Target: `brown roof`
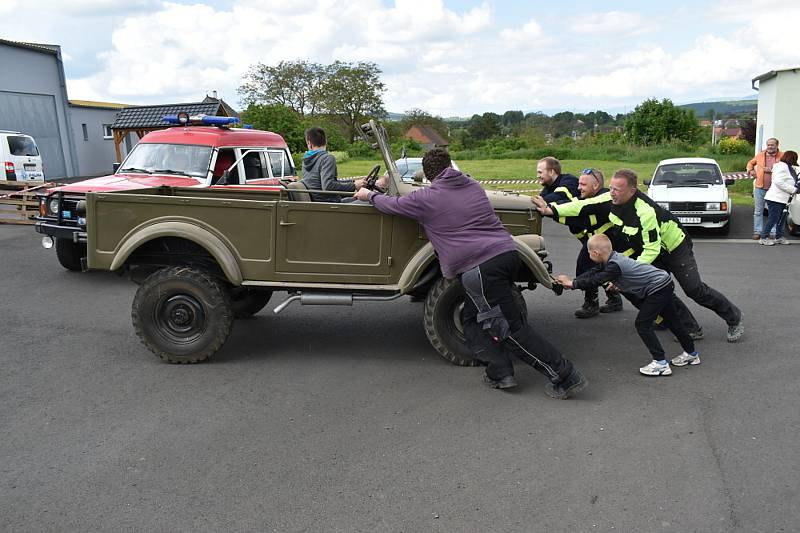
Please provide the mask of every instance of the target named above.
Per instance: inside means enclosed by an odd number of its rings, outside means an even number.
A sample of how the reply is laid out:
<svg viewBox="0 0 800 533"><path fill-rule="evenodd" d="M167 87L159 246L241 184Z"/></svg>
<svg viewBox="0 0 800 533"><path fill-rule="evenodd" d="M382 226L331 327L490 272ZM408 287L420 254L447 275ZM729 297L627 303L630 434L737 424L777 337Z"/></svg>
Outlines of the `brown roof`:
<svg viewBox="0 0 800 533"><path fill-rule="evenodd" d="M113 103L107 102L103 102L80 100L74 100L70 99L68 101L70 105L77 107L95 108L112 109L122 109L130 106L130 104Z"/></svg>
<svg viewBox="0 0 800 533"><path fill-rule="evenodd" d="M433 144L436 146L448 146L450 143L431 127L426 125L414 125L405 133L405 137L413 139L423 144Z"/></svg>

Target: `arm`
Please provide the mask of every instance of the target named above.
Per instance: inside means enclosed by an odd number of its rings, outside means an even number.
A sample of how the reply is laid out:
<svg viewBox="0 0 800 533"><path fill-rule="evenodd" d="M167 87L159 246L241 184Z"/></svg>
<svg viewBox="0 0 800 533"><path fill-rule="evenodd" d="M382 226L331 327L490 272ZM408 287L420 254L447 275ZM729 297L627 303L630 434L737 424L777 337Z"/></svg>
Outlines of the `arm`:
<svg viewBox="0 0 800 533"><path fill-rule="evenodd" d="M424 221L425 215L424 203L422 194L428 191L424 189L417 190L406 196L397 197L384 195L380 194L375 191L367 191L364 187L357 192L356 197L360 199L367 200L375 206L380 211L384 213L403 216L422 222Z"/></svg>
<svg viewBox="0 0 800 533"><path fill-rule="evenodd" d="M583 200L578 200L556 205L552 204L548 207L552 210L554 218L565 217L573 217L581 215L586 215L597 214L610 209L611 198L610 193L603 193L603 194Z"/></svg>
<svg viewBox="0 0 800 533"><path fill-rule="evenodd" d="M754 168L757 163L757 158L758 156L756 155L747 163L746 168L747 173L750 174L752 173Z"/></svg>
<svg viewBox="0 0 800 533"><path fill-rule="evenodd" d="M602 269L593 269L582 274L572 281L572 288L584 290L589 288L598 287L615 280L620 276L621 272L616 263L606 263Z"/></svg>
<svg viewBox="0 0 800 533"><path fill-rule="evenodd" d="M780 190L788 194L794 194L796 188L794 178L790 175L788 164L782 162L777 164L773 168L773 174L772 183Z"/></svg>
<svg viewBox="0 0 800 533"><path fill-rule="evenodd" d="M644 202L637 199L637 213L640 223L640 229L643 246L642 253L635 259L642 263L651 264L658 256L661 252L661 241L659 225L655 210Z"/></svg>
<svg viewBox="0 0 800 533"><path fill-rule="evenodd" d="M331 154L328 154L320 163L320 176L322 189L328 191L334 191L353 192L356 188L353 181L341 181L337 180L337 170L335 157Z"/></svg>

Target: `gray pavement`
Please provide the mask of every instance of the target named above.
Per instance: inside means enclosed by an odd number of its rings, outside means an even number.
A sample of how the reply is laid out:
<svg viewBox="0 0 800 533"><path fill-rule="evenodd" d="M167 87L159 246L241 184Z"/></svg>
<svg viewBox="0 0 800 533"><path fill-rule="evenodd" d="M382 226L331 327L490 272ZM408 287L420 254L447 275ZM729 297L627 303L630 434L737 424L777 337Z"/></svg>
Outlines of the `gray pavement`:
<svg viewBox="0 0 800 533"><path fill-rule="evenodd" d="M64 272L30 227L0 226L2 342L0 350L0 531L704 531L794 531L800 522L798 448L800 376L796 329L800 291L797 268L800 246L761 247L743 240L724 242L697 240L695 250L705 281L727 294L743 310L748 331L740 344L725 343L725 324L712 313L688 302L705 329L701 366L675 369L671 378L644 378L636 370L649 359L633 328L633 310L583 321L571 317L580 300L579 292L557 296L541 288L526 294L531 320L582 369L592 383L578 399L554 402L543 394L544 377L518 364L519 388L511 393L487 389L480 382L481 369L454 367L440 359L428 344L421 323L422 304L407 301L363 304L352 308L291 307L278 317L265 310L252 319L238 322L229 341L209 363L187 366L163 364L140 344L131 327L130 304L137 286L112 274ZM563 228L547 222L544 231L557 272L573 272L577 244ZM661 339L670 352L681 351L666 334Z"/></svg>

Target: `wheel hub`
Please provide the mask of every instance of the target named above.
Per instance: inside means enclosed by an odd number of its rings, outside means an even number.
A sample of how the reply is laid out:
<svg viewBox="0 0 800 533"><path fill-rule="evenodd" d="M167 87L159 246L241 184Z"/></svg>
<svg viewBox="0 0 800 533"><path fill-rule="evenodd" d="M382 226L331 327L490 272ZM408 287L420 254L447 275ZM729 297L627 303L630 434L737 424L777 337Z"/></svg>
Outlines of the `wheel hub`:
<svg viewBox="0 0 800 533"><path fill-rule="evenodd" d="M201 335L205 328L206 316L201 303L191 295L183 294L176 294L163 300L157 312L157 321L163 333L175 341L190 341Z"/></svg>

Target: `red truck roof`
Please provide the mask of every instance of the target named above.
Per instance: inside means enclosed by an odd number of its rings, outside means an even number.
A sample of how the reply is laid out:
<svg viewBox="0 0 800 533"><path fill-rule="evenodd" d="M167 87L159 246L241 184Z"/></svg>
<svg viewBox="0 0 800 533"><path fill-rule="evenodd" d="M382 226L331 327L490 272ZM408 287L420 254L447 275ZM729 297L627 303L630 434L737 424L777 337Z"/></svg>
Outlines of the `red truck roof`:
<svg viewBox="0 0 800 533"><path fill-rule="evenodd" d="M245 147L279 147L283 148L288 147L282 136L273 132L240 128L223 128L207 126L190 126L186 127L173 127L148 133L138 142L143 143L161 143L188 144L218 147L240 146Z"/></svg>

